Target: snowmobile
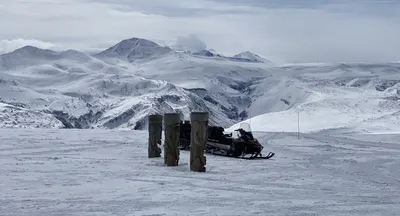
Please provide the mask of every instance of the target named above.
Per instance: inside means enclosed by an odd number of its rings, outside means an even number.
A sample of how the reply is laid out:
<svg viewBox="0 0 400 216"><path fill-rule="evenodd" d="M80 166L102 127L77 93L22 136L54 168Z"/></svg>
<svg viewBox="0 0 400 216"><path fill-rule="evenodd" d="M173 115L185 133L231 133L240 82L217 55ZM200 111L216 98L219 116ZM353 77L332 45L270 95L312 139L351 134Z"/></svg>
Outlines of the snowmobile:
<svg viewBox="0 0 400 216"><path fill-rule="evenodd" d="M232 133L228 134L224 134L224 128L217 126L209 126L208 131L205 152L210 154L247 159L270 159L276 154L270 151L267 156L263 157L261 153L264 147L254 137L249 124L245 123L242 123L239 128L234 131L237 137L234 137ZM180 129L180 140L179 149L184 150L190 150L191 128L190 121L185 121L181 122Z"/></svg>

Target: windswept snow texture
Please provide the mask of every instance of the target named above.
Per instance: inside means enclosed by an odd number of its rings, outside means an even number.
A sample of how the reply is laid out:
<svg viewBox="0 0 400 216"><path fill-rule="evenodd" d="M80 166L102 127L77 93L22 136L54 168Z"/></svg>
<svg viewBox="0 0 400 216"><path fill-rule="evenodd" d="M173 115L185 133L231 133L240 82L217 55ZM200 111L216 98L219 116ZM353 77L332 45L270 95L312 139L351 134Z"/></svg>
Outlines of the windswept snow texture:
<svg viewBox="0 0 400 216"><path fill-rule="evenodd" d="M147 131L110 130L0 129L1 142L0 149L0 215L16 216L25 215L37 216L46 215L163 215L167 216L178 215L224 215L228 216L261 215L323 215L327 216L348 215L356 216L377 215L397 215L400 210L400 175L398 155L400 154L399 135L361 135L349 137L332 134L314 134L302 135L298 141L296 134L284 133L258 133L254 135L266 146L265 151L274 151L276 155L273 159L252 161L207 155L206 173L189 172L189 152L181 151L179 167L168 167L163 165L163 158L147 159Z"/></svg>
<svg viewBox="0 0 400 216"><path fill-rule="evenodd" d="M370 64L329 64L275 65L250 52L243 52L231 58L205 50L195 53L177 51L148 40L139 38L129 38L95 55L90 55L74 50L58 52L27 46L10 53L0 55L0 117L5 120L0 122L0 127L92 128L116 128L145 129L147 124L146 117L152 113L181 112L183 119L189 119L190 111L206 111L210 113L210 124L221 126L230 130L237 127L243 121L250 121L254 130L261 131L297 131L297 113L300 118L300 131L307 132L337 129L367 133L400 132L398 125L400 102L400 63Z"/></svg>

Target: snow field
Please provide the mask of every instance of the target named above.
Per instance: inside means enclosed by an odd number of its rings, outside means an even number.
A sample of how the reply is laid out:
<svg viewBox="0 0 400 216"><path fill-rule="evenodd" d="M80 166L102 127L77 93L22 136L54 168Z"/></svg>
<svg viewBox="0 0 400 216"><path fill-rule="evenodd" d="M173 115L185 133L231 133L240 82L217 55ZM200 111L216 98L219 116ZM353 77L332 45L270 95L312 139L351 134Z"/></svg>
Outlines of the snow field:
<svg viewBox="0 0 400 216"><path fill-rule="evenodd" d="M279 215L396 215L400 210L400 176L398 156L400 152L399 135L352 135L329 133L301 134L299 141L295 133L256 133L255 135L265 146L264 152L272 151L277 154L273 159L252 161L207 155L207 173L195 173L189 171L189 152L181 151L179 167L164 167L162 158L147 159L147 131L113 130L10 129L0 129L0 215L81 215Z"/></svg>

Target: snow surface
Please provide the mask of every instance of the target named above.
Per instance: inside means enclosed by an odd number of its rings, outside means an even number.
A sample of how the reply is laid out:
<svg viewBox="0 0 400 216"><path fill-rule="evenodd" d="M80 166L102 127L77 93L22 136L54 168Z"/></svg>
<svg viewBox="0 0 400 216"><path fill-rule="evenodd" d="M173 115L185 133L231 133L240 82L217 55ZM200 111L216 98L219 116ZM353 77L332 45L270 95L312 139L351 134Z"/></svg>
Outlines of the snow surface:
<svg viewBox="0 0 400 216"><path fill-rule="evenodd" d="M16 216L25 215L77 215L81 216L92 215L225 215L229 216L242 215L361 215L397 215L400 210L400 175L398 155L400 155L399 134L379 135L325 133L301 134L299 141L294 133L256 133L255 135L263 144L266 152L271 151L277 153L273 159L252 161L207 155L207 171L203 173L189 172L189 152L181 151L178 167L164 167L162 158L147 159L147 131L114 130L40 129L0 129L0 215Z"/></svg>

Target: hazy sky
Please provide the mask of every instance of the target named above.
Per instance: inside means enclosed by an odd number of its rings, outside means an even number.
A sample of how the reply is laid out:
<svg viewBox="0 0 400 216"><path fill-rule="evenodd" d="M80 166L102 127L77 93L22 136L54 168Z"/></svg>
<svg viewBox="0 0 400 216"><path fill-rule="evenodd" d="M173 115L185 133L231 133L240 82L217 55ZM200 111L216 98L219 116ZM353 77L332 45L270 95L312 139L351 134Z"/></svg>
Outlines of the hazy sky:
<svg viewBox="0 0 400 216"><path fill-rule="evenodd" d="M394 0L279 0L0 0L0 53L7 52L28 44L44 48L89 50L106 48L124 39L134 37L146 38L164 44L184 46L189 49L212 49L224 54L232 54L248 50L259 54L273 61L284 62L338 62L365 61L372 62L400 60L400 0Z"/></svg>

